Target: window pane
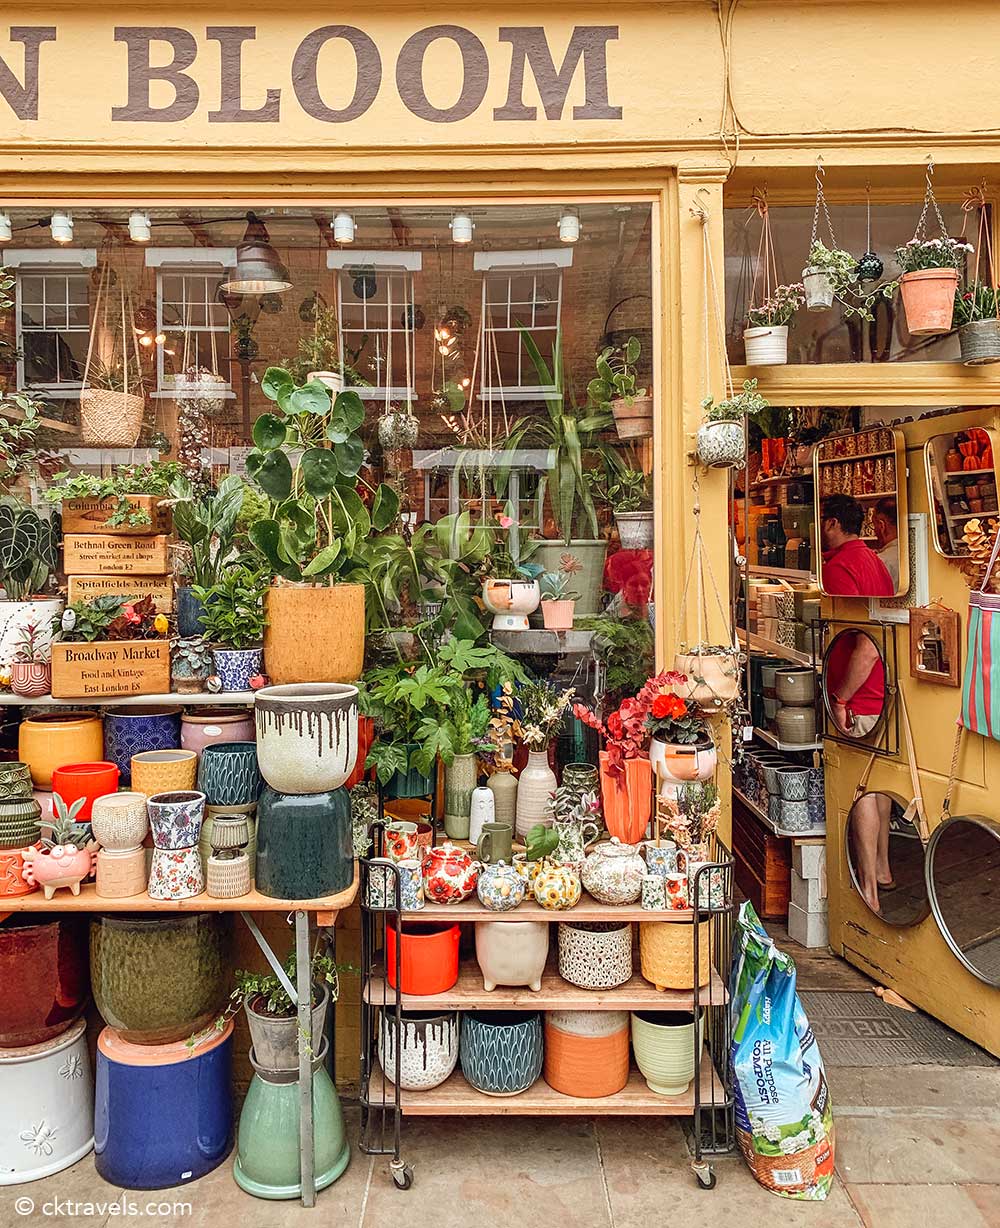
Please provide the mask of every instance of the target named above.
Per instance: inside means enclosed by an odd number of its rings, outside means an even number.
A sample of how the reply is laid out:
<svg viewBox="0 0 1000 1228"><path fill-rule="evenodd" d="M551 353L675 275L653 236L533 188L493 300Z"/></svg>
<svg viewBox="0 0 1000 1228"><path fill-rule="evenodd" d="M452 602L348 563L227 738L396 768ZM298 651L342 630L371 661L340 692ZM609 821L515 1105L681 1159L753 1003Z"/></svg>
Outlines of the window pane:
<svg viewBox="0 0 1000 1228"><path fill-rule="evenodd" d="M89 278L85 275L78 276L69 276L68 281L69 301L71 305L86 305L88 301Z"/></svg>
<svg viewBox="0 0 1000 1228"><path fill-rule="evenodd" d="M89 328L90 318L89 308L85 305L79 306L70 306L68 316L68 323L71 328Z"/></svg>
<svg viewBox="0 0 1000 1228"><path fill-rule="evenodd" d="M54 334L38 333L28 333L23 335L24 368L26 380L30 383L53 383L58 377L58 369L56 357L56 348L57 340Z"/></svg>
<svg viewBox="0 0 1000 1228"><path fill-rule="evenodd" d="M41 305L44 299L43 279L39 276L25 275L20 278L22 304L28 305Z"/></svg>
<svg viewBox="0 0 1000 1228"><path fill-rule="evenodd" d="M58 338L57 347L59 366L59 377L62 382L78 383L82 380L89 338L87 333L73 332L64 334Z"/></svg>
<svg viewBox="0 0 1000 1228"><path fill-rule="evenodd" d="M64 301L53 301L50 297L46 305L45 323L47 328L52 329L56 329L65 328L67 323L67 309Z"/></svg>

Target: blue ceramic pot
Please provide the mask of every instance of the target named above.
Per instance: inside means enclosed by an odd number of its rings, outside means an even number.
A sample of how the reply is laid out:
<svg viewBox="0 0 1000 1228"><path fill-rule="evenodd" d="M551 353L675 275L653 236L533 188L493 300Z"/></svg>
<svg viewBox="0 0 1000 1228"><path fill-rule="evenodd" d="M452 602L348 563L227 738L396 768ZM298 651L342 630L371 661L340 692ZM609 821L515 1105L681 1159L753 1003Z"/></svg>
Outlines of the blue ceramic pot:
<svg viewBox="0 0 1000 1228"><path fill-rule="evenodd" d="M543 1035L541 1015L536 1012L488 1012L462 1014L461 1021L460 1059L463 1073L470 1084L479 1090L494 1095L516 1095L530 1088L541 1074L543 1062Z"/></svg>
<svg viewBox="0 0 1000 1228"><path fill-rule="evenodd" d="M385 797L397 800L430 796L433 791L433 782L430 777L425 776L411 766L404 772L396 771L385 787ZM418 749L417 744L408 744L406 748L409 754Z"/></svg>
<svg viewBox="0 0 1000 1228"><path fill-rule="evenodd" d="M140 707L136 708L108 708L103 719L104 761L113 762L119 769L121 785L131 784L131 757L141 752L176 749L180 747L181 716L179 711Z"/></svg>
<svg viewBox="0 0 1000 1228"><path fill-rule="evenodd" d="M236 649L213 648L214 669L216 674L221 679L223 692L244 692L250 690L250 678L261 673L263 668L263 647Z"/></svg>
<svg viewBox="0 0 1000 1228"><path fill-rule="evenodd" d="M322 793L301 795L283 794L266 785L258 800L257 821L256 887L261 894L280 899L311 899L337 893L351 887L354 871L350 795L344 787Z"/></svg>
<svg viewBox="0 0 1000 1228"><path fill-rule="evenodd" d="M165 1189L199 1179L222 1163L231 1149L233 1130L231 1063L233 1022L229 1021L221 1034L212 1030L204 1043L191 1049L184 1040L164 1045L137 1045L124 1041L113 1028L105 1028L98 1041L95 1107L95 1167L105 1181L125 1189Z"/></svg>
<svg viewBox="0 0 1000 1228"><path fill-rule="evenodd" d="M205 794L207 806L247 806L257 801L263 783L258 769L256 743L251 741L213 743L206 746L201 755L198 773L198 789Z"/></svg>
<svg viewBox="0 0 1000 1228"><path fill-rule="evenodd" d="M205 628L201 620L201 616L204 608L203 602L195 596L191 588L187 587L176 587L176 616L179 635L184 638L205 634Z"/></svg>

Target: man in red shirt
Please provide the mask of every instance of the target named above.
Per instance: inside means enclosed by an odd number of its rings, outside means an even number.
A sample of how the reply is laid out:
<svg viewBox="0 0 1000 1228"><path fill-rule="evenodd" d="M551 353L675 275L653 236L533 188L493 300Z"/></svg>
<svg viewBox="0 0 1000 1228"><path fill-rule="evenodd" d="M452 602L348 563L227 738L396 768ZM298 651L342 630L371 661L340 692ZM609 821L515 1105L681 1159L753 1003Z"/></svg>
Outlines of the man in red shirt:
<svg viewBox="0 0 1000 1228"><path fill-rule="evenodd" d="M837 494L823 500L821 512L821 541L823 552L822 587L827 594L839 596L885 597L894 595L895 587L889 572L880 558L859 536L864 514L862 505L849 495Z"/></svg>

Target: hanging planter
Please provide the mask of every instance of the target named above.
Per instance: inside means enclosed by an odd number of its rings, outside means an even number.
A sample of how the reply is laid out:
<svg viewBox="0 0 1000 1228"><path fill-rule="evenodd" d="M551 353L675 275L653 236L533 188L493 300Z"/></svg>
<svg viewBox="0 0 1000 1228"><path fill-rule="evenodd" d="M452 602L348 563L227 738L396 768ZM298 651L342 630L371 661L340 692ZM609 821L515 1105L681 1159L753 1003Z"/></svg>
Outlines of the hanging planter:
<svg viewBox="0 0 1000 1228"><path fill-rule="evenodd" d="M779 284L769 220L769 212L765 190L754 189L754 206L761 219L761 233L756 267L743 334L747 366L782 365L787 364L788 325L795 313L805 303L805 289L801 283ZM757 300L759 283L761 299Z"/></svg>
<svg viewBox="0 0 1000 1228"><path fill-rule="evenodd" d="M984 365L1000 361L1000 318L973 320L961 325L958 332L962 362L966 365Z"/></svg>
<svg viewBox="0 0 1000 1228"><path fill-rule="evenodd" d="M111 269L111 249L107 248L102 261L80 395L80 437L85 446L134 448L137 444L142 427L145 403L144 380L131 290L127 288L124 257L116 271ZM117 290L111 302L112 284Z"/></svg>
<svg viewBox="0 0 1000 1228"><path fill-rule="evenodd" d="M1000 293L995 284L996 276L984 193L980 187L967 197L968 207L964 212L967 219L971 207L979 207L979 236L973 281L955 297L955 322L959 325L958 332L962 362L966 365L984 365L1000 361ZM986 254L986 269L984 281L979 278L979 258L984 249Z"/></svg>
<svg viewBox="0 0 1000 1228"><path fill-rule="evenodd" d="M820 312L830 309L833 305L835 294L832 274L824 268L810 266L803 269L802 279L805 295L805 305L807 310L811 312Z"/></svg>
<svg viewBox="0 0 1000 1228"><path fill-rule="evenodd" d="M923 205L912 240L895 250L896 261L903 272L899 285L908 329L913 336L941 335L951 331L960 269L974 248L963 239L953 240L948 233L933 191L933 161L926 170L926 185ZM938 225L939 238L927 239L926 222L929 209L933 211Z"/></svg>
<svg viewBox="0 0 1000 1228"><path fill-rule="evenodd" d="M606 411L610 409L620 439L650 438L653 433L653 399L646 389L638 387L636 365L642 352L639 339L631 335L623 346L606 346L596 358L597 377L588 384L588 397L592 404Z"/></svg>
<svg viewBox="0 0 1000 1228"><path fill-rule="evenodd" d="M740 650L736 647L700 644L688 652L678 652L675 656L674 667L675 671L686 676L686 682L678 688L681 695L703 708L713 709L735 700L739 693L742 670Z"/></svg>
<svg viewBox="0 0 1000 1228"><path fill-rule="evenodd" d="M741 392L735 394L727 360L726 365L726 380L729 396L716 404L710 394L700 402L705 419L698 431L696 449L699 462L707 467L722 468L743 468L746 458L746 421L748 416L768 408L769 403L757 390L757 379L745 380Z"/></svg>

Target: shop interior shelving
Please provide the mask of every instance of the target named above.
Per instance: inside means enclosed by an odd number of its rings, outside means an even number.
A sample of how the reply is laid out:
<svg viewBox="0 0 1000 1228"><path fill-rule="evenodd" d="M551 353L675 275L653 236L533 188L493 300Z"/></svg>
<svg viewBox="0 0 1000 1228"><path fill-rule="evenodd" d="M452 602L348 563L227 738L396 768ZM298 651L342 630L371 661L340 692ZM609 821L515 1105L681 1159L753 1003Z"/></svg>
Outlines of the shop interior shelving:
<svg viewBox="0 0 1000 1228"><path fill-rule="evenodd" d="M763 652L782 657L792 663L819 669L820 667L811 654L801 652L780 643L754 633L738 629L737 635L742 646L747 650Z"/></svg>
<svg viewBox="0 0 1000 1228"><path fill-rule="evenodd" d="M823 749L823 742L819 740L807 743L790 743L781 741L775 734L767 730L755 727L754 731L755 735L772 748L784 752L807 752Z"/></svg>
<svg viewBox="0 0 1000 1228"><path fill-rule="evenodd" d="M767 812L748 798L738 789L734 786L732 790L733 796L759 821L778 837L793 839L815 838L825 836L825 825L812 828L806 831L799 831L795 832L783 829L771 820Z"/></svg>
<svg viewBox="0 0 1000 1228"><path fill-rule="evenodd" d="M8 693L0 694L0 706L14 706L34 708L100 706L122 707L160 705L184 706L193 705L251 705L254 701L254 691L233 692L200 692L195 694L167 693L134 695L110 698L106 697L54 698L50 695L29 698L25 698Z"/></svg>

